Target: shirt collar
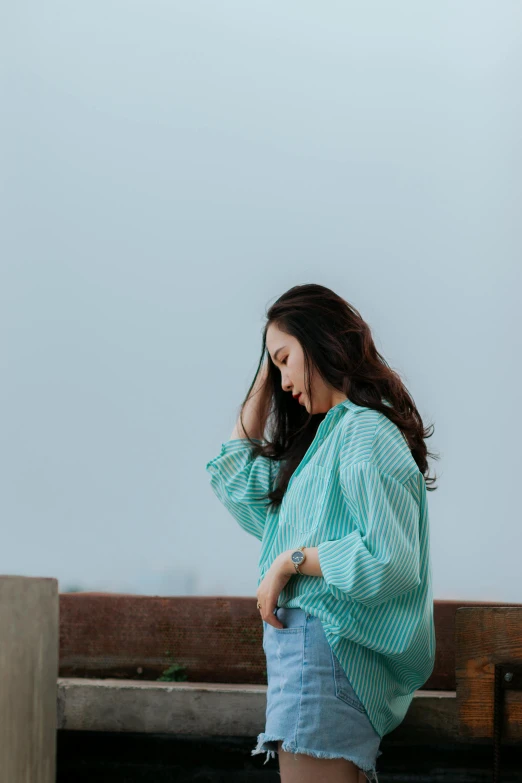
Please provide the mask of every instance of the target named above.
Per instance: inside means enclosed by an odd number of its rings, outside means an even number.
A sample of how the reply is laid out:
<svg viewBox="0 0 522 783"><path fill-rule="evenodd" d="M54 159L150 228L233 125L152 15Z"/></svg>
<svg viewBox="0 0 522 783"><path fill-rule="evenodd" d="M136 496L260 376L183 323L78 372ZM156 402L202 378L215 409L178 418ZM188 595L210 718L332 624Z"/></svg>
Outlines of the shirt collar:
<svg viewBox="0 0 522 783"><path fill-rule="evenodd" d="M357 409L361 407L357 405L350 400L346 399L337 404L332 407L327 411L326 416L329 416L336 413L342 412L345 408L352 409Z"/></svg>
<svg viewBox="0 0 522 783"><path fill-rule="evenodd" d="M345 409L351 409L352 411L356 411L360 410L366 406L358 405L350 400L351 399L346 399L329 409L329 410L326 414L326 416L335 412L339 412ZM383 404L390 406L390 404L387 400L383 398L382 400Z"/></svg>

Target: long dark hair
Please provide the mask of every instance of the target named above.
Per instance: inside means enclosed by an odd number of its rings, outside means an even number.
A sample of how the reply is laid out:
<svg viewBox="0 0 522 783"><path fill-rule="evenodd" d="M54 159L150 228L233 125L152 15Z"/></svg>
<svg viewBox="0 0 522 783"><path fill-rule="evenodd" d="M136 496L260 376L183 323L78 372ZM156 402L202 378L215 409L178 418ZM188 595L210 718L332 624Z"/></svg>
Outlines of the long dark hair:
<svg viewBox="0 0 522 783"><path fill-rule="evenodd" d="M272 361L266 346L266 333L270 324L295 337L303 349L308 400L312 399L310 384L312 363L325 382L346 395L353 403L380 411L402 431L414 459L425 479L428 492L438 488L429 486L437 479L428 475L427 456L438 459L438 455L428 451L424 439L433 435L434 427L425 428L412 398L399 375L376 349L369 326L354 307L330 289L317 284L306 284L292 287L275 301L266 312L267 319L263 332L263 347L258 369L240 411L241 426L253 448L253 457L261 455L281 462L276 486L267 496L274 507L280 504L292 475L312 442L325 413L311 414L282 389L280 371ZM264 444L250 437L243 423L242 414L264 360L269 363L265 384L260 389L259 424L265 438Z"/></svg>

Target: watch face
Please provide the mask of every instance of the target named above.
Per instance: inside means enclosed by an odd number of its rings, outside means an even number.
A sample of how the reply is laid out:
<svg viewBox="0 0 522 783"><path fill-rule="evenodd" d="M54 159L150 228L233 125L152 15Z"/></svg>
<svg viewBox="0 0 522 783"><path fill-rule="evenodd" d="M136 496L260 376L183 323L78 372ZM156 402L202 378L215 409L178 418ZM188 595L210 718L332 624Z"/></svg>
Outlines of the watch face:
<svg viewBox="0 0 522 783"><path fill-rule="evenodd" d="M303 552L298 550L292 553L291 558L292 562L297 563L302 563L305 558L305 556Z"/></svg>

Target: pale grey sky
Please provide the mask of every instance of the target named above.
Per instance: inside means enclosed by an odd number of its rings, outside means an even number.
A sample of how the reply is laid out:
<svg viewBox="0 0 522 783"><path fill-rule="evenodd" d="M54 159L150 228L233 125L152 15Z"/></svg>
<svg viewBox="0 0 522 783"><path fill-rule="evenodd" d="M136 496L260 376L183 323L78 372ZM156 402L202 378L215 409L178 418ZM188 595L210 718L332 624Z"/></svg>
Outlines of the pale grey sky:
<svg viewBox="0 0 522 783"><path fill-rule="evenodd" d="M357 307L371 325L379 350L403 377L426 423L436 426L427 448L442 455L433 465L440 488L429 496L435 598L521 601L519 484L520 272L522 5L518 0L413 2L176 2L12 2L3 13L1 86L2 260L0 295L0 398L2 409L0 573L58 577L59 586L151 594L255 595L260 542L244 533L212 493L205 467L229 435L258 361L265 308L290 286L312 281L331 287Z"/></svg>

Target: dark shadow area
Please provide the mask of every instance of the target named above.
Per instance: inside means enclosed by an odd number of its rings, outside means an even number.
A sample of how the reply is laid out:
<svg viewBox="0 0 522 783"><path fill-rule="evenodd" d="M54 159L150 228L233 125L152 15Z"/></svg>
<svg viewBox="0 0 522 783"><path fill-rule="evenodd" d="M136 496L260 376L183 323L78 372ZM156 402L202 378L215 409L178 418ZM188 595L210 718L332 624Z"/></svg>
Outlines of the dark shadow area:
<svg viewBox="0 0 522 783"><path fill-rule="evenodd" d="M280 783L277 759L271 759L264 765L266 754L251 756L251 749L255 747L256 737L188 737L181 735L157 735L92 732L59 730L57 740L57 783L189 783L254 783L258 781ZM382 755L376 764L380 783L482 783L492 783L493 746L485 744L441 744L411 746L395 744L385 738L381 745ZM522 783L522 746L503 746L500 783Z"/></svg>

